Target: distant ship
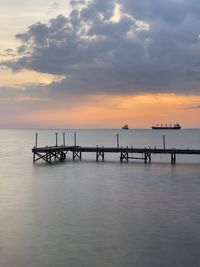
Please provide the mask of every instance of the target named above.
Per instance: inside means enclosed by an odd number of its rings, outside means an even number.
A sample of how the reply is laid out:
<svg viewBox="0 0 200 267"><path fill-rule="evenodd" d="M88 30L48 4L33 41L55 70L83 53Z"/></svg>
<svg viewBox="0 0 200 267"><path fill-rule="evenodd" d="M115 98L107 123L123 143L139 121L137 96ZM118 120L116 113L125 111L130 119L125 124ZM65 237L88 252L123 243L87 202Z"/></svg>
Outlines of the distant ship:
<svg viewBox="0 0 200 267"><path fill-rule="evenodd" d="M122 129L127 130L129 129L127 124L125 124L122 128Z"/></svg>
<svg viewBox="0 0 200 267"><path fill-rule="evenodd" d="M164 130L162 129L166 130L164 129L169 130L167 129L172 130L177 130L181 129L181 128L180 124L177 123L172 125L171 124L169 125L165 124L164 126L163 124L159 125L157 124L156 126L152 126L152 129L159 129Z"/></svg>

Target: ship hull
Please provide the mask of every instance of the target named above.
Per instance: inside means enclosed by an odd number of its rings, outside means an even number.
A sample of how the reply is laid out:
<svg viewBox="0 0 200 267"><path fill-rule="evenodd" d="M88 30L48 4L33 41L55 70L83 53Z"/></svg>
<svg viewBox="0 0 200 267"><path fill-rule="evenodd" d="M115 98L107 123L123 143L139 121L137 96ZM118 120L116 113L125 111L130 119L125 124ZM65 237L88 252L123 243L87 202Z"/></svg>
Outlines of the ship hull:
<svg viewBox="0 0 200 267"><path fill-rule="evenodd" d="M152 129L157 130L179 130L182 128L180 127L159 127L153 126Z"/></svg>
<svg viewBox="0 0 200 267"><path fill-rule="evenodd" d="M125 125L120 129L127 130L129 129L127 124Z"/></svg>

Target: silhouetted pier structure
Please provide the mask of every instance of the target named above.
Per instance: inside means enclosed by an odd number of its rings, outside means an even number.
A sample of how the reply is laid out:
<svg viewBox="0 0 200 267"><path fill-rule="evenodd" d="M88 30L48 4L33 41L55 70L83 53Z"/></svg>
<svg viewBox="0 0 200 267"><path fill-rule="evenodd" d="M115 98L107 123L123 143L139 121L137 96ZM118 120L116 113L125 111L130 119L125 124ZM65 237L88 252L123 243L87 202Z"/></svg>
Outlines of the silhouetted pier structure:
<svg viewBox="0 0 200 267"><path fill-rule="evenodd" d="M73 160L77 159L82 160L82 153L95 153L97 163L99 160L104 161L105 157L105 154L112 153L118 153L120 157L119 158L121 163L124 161L128 162L130 160L141 160L145 163L151 163L152 155L158 155L156 154L165 155L170 155L171 160L171 164L176 164L176 155L200 155L200 149L179 149L173 148L169 149L164 147L164 148L150 148L120 147L103 147L95 146L97 147L76 146L78 145L70 146L66 146L64 145L60 146L53 146L39 147L35 146L32 150L33 156L33 161L34 163L39 160L43 160L48 163L52 163L52 159L62 161L66 160L66 155L70 153L72 154L72 158Z"/></svg>

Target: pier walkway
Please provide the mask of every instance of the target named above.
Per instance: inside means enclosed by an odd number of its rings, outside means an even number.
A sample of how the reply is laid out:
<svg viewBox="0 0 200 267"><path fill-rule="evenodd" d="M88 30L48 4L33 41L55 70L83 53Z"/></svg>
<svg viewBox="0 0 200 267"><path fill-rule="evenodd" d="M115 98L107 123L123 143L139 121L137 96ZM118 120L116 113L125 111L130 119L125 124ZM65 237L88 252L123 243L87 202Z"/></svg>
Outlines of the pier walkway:
<svg viewBox="0 0 200 267"><path fill-rule="evenodd" d="M51 164L53 159L62 161L66 160L66 155L70 153L72 154L72 158L73 160L77 159L82 160L82 153L95 153L97 163L99 160L104 161L105 157L105 154L110 153L118 153L119 155L120 162L132 160L141 160L145 163L151 163L152 155L161 154L166 154L170 155L171 160L171 164L176 164L176 155L200 155L200 149L179 149L173 148L169 149L161 148L150 148L120 147L101 147L97 146L95 147L75 146L77 145L72 146L68 146L62 145L64 146L35 147L32 149L33 157L33 161L34 163L39 160L43 160Z"/></svg>

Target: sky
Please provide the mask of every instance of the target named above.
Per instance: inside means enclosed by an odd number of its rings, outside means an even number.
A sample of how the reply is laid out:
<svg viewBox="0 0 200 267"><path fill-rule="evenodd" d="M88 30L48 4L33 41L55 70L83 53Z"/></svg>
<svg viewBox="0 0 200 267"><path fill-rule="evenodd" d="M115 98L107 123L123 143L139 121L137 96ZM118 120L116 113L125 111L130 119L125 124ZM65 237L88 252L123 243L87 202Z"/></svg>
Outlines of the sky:
<svg viewBox="0 0 200 267"><path fill-rule="evenodd" d="M0 22L1 26L0 57L0 128L119 128L125 124L132 128L149 128L154 124L169 124L178 122L185 128L200 128L200 0L194 0L94 0L28 0L0 0Z"/></svg>

